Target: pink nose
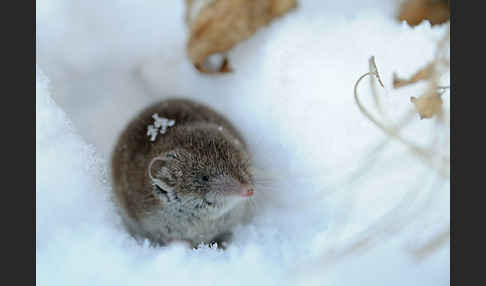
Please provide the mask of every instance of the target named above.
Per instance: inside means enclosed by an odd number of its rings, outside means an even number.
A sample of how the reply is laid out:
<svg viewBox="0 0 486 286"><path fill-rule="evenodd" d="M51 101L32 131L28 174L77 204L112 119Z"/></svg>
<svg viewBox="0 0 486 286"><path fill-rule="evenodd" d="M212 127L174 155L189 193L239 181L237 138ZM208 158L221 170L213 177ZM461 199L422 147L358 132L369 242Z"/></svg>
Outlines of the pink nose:
<svg viewBox="0 0 486 286"><path fill-rule="evenodd" d="M253 196L254 193L254 189L250 186L242 186L242 188L240 190L240 195L244 197L249 197Z"/></svg>

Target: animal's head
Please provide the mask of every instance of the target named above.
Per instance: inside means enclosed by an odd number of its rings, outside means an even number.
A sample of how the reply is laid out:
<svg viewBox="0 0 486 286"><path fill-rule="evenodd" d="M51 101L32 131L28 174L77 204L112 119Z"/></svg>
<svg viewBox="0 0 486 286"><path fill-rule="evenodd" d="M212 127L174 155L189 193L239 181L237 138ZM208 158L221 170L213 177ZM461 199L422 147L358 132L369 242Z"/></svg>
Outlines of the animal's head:
<svg viewBox="0 0 486 286"><path fill-rule="evenodd" d="M211 217L219 217L237 205L249 199L254 193L252 178L248 155L243 149L221 136L205 140L196 140L183 145L173 150L167 151L152 159L148 169L149 176L152 181L154 194L166 204L180 208L189 209L197 209Z"/></svg>

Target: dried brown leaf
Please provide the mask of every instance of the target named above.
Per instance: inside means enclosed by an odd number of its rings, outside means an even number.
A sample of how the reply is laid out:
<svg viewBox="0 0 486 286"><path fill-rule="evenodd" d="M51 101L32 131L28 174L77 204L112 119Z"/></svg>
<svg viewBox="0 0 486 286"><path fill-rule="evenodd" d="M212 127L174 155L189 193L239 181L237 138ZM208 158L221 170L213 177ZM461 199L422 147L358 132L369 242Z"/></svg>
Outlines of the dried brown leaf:
<svg viewBox="0 0 486 286"><path fill-rule="evenodd" d="M204 73L219 72L227 72L232 70L227 59L219 69L213 71L206 67L207 58L211 55L216 54L223 54L227 52L238 43L247 39L253 35L259 28L267 24L275 18L282 15L297 5L296 0L190 0L186 0L187 9L186 20L189 27L189 38L187 44L187 52L191 61L197 69Z"/></svg>
<svg viewBox="0 0 486 286"><path fill-rule="evenodd" d="M407 0L402 4L400 8L398 17L400 21L406 21L409 25L414 26L420 24L424 20L429 20L432 25L438 24L442 24L448 20L450 16L449 1L447 0Z"/></svg>
<svg viewBox="0 0 486 286"><path fill-rule="evenodd" d="M417 98L415 97L411 97L411 101L414 105L421 119L427 118L431 118L435 115L438 115L441 111L443 102L441 98L439 93L435 92L431 92L423 95Z"/></svg>
<svg viewBox="0 0 486 286"><path fill-rule="evenodd" d="M399 78L394 72L393 77L393 87L396 88L402 87L422 80L426 80L430 79L433 75L435 71L435 63L430 63L418 71L409 79L405 79Z"/></svg>

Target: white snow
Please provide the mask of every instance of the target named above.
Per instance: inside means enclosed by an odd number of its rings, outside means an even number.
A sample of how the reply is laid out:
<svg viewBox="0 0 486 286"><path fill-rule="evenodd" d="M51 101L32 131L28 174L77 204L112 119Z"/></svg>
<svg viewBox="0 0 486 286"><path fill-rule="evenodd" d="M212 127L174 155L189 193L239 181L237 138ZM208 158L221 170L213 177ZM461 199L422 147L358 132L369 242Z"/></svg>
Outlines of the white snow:
<svg viewBox="0 0 486 286"><path fill-rule="evenodd" d="M446 32L446 26L432 27L426 22L414 29L393 19L395 1L299 1L299 8L256 34L228 54L234 74L222 76L201 75L189 63L185 54L184 1L92 1L38 0L36 7L37 38L36 121L36 285L407 285L449 285L449 243L423 260L417 260L409 251L424 244L449 224L449 183L412 155L399 143L390 140L364 176L350 183L348 175L366 163L366 155L387 137L360 113L354 102L353 87L356 80L368 70L368 59L374 54L385 88L381 90L388 117L397 120L412 107L409 98L420 94L425 86L420 84L395 91L391 88L393 71L406 78L434 56L435 44ZM266 185L255 189L259 196L257 216L251 224L237 229L235 242L225 251L203 247L194 251L179 245L157 248L136 244L124 231L109 198L109 156L119 132L136 113L153 102L169 96L184 96L208 103L232 120L246 139ZM380 235L374 247L330 263L325 259L354 241L359 233L382 217L399 219L405 212L387 214L401 201L410 198L410 211L422 208L414 222L397 235ZM437 128L433 120L421 120L417 119L404 130L404 135L420 144L431 144ZM363 80L358 90L365 105L372 106L368 80ZM445 107L449 110L449 91L443 96ZM440 84L450 85L446 74Z"/></svg>
<svg viewBox="0 0 486 286"><path fill-rule="evenodd" d="M150 141L155 141L156 138L159 133L161 134L165 134L167 130L168 127L174 126L175 122L175 120L167 119L168 118L159 117L158 113L156 113L152 115L153 120L154 118L154 123L147 126L147 135L150 136Z"/></svg>

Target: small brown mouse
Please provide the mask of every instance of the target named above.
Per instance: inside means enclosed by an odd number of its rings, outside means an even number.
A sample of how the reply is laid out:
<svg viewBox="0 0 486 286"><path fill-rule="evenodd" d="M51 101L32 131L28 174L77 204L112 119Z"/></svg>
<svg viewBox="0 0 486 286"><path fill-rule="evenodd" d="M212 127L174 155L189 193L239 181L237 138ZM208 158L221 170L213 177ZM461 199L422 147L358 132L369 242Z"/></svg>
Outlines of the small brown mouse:
<svg viewBox="0 0 486 286"><path fill-rule="evenodd" d="M231 236L231 230L237 225L248 221L250 214L249 202L254 194L250 161L246 144L238 132L228 120L207 106L190 100L182 99L169 99L149 106L133 119L121 134L112 153L112 173L114 197L126 226L130 233L137 238L147 238L155 244L163 245L173 241L187 241L194 247L201 243L226 242Z"/></svg>

